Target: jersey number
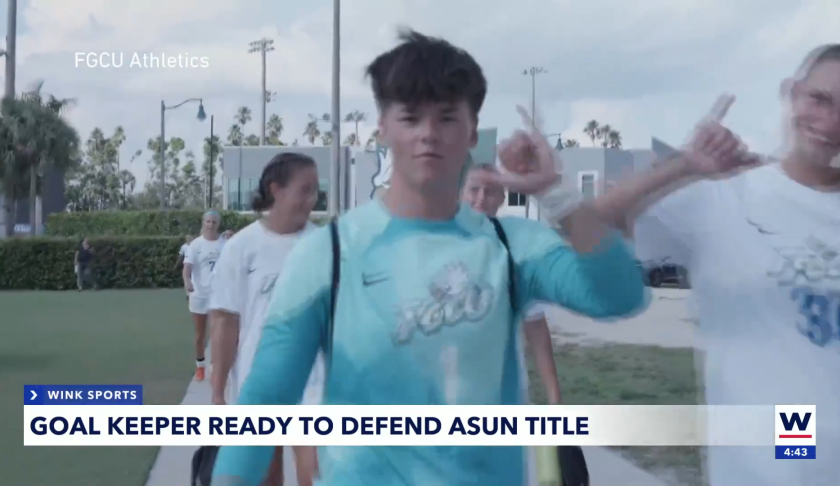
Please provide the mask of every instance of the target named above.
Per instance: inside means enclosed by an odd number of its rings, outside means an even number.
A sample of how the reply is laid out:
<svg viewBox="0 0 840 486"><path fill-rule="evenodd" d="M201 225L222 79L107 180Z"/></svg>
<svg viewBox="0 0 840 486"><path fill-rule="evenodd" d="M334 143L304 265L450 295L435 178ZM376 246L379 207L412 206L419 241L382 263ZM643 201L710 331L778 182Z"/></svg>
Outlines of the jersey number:
<svg viewBox="0 0 840 486"><path fill-rule="evenodd" d="M211 272L215 270L214 269L216 262L214 261L209 261L208 263L211 269Z"/></svg>
<svg viewBox="0 0 840 486"><path fill-rule="evenodd" d="M808 337L811 342L819 346L825 346L835 337L836 329L840 320L840 295L830 295L818 294L813 289L806 287L799 287L791 290L791 298L798 302L800 318L796 321L798 330Z"/></svg>

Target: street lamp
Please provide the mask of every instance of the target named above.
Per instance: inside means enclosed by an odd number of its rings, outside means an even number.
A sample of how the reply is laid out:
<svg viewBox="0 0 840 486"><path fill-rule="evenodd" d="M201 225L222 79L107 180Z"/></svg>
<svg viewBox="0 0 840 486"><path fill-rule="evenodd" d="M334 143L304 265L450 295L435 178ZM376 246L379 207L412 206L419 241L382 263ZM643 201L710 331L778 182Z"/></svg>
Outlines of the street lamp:
<svg viewBox="0 0 840 486"><path fill-rule="evenodd" d="M534 66L527 69L523 70L522 75L531 77L531 108L532 108L531 112L532 122L536 125L536 77L547 72L543 67ZM530 220L530 198L525 195L525 217Z"/></svg>
<svg viewBox="0 0 840 486"><path fill-rule="evenodd" d="M555 136L558 137L557 141L555 145L555 150L559 151L563 150L563 148L562 137L560 133L556 133L554 134L550 134L546 135L546 139L550 138Z"/></svg>
<svg viewBox="0 0 840 486"><path fill-rule="evenodd" d="M165 110L173 110L182 106L188 103L195 102L199 102L199 109L197 115L198 121L204 121L206 117L203 105L203 100L200 98L190 98L178 104L170 106L166 106L164 100L161 100L160 110L161 120L161 130L159 148L159 154L161 166L160 171L160 209L164 211L166 207L165 202L165 128Z"/></svg>

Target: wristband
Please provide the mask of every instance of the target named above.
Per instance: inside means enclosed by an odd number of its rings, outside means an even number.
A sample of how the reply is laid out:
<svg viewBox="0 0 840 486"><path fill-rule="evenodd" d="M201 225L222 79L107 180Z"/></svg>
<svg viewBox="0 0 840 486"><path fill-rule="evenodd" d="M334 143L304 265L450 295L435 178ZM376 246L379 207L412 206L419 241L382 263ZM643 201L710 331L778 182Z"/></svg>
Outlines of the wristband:
<svg viewBox="0 0 840 486"><path fill-rule="evenodd" d="M584 199L582 194L576 191L567 190L562 188L562 184L559 179L558 182L542 193L535 196L547 220L553 223L559 223L580 206Z"/></svg>

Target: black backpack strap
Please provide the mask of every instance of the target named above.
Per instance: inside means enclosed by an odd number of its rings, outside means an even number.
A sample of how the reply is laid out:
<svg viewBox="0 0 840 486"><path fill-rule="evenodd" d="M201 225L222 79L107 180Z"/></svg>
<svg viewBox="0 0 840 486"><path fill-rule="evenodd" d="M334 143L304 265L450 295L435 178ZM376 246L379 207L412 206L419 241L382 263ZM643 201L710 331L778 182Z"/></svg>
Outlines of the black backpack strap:
<svg viewBox="0 0 840 486"><path fill-rule="evenodd" d="M515 315L517 310L516 276L515 271L515 263L510 250L509 243L504 230L499 220L493 216L489 218L493 225L499 239L505 248L507 253L508 266L510 303L511 307Z"/></svg>
<svg viewBox="0 0 840 486"><path fill-rule="evenodd" d="M337 303L338 290L340 279L340 273L341 255L337 216L329 222L331 236L332 250L332 277L330 301L330 314L328 324L326 340L324 348L327 355L331 353L335 314Z"/></svg>

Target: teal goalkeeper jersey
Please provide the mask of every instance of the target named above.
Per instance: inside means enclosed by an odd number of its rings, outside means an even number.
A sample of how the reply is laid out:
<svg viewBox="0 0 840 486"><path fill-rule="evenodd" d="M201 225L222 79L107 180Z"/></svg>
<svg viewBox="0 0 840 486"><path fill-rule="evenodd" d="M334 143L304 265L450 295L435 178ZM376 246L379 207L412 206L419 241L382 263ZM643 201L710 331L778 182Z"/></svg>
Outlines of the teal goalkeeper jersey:
<svg viewBox="0 0 840 486"><path fill-rule="evenodd" d="M520 318L513 311L534 300L549 302L600 320L626 316L641 310L647 301L641 275L629 250L617 235L604 240L596 251L583 255L568 247L553 230L537 222L520 218L500 218L515 264L518 304L510 305L508 256L489 219L463 205L453 221L437 222L393 218L378 199L349 212L338 220L341 245L341 273L324 405L508 405L521 403L516 342ZM259 347L238 401L242 405L291 405L300 401L314 359L325 341L330 319L332 271L332 248L329 228L321 228L298 242L277 282ZM320 447L320 486L521 486L526 473L522 447L438 447ZM255 447L221 447L214 472L214 484L258 485L267 473L273 448Z"/></svg>

